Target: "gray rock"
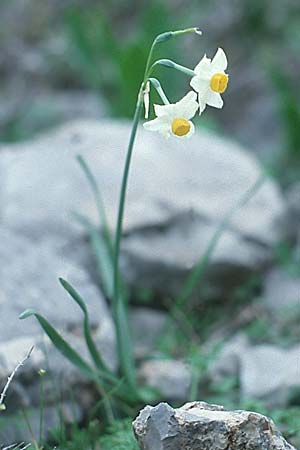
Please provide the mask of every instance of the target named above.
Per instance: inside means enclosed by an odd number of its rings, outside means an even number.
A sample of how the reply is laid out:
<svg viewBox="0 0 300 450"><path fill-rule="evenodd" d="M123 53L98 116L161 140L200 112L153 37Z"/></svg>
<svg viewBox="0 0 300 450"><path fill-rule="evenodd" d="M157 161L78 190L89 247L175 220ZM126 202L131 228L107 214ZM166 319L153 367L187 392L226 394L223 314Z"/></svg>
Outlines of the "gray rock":
<svg viewBox="0 0 300 450"><path fill-rule="evenodd" d="M192 377L191 371L188 366L184 362L176 360L150 360L141 364L138 372L138 376L144 384L152 387L157 390L160 395L160 398L172 401L182 401L186 399L191 385Z"/></svg>
<svg viewBox="0 0 300 450"><path fill-rule="evenodd" d="M211 450L224 450L228 448L232 450L242 450L246 449L257 450L271 449L276 450L290 450L294 448L283 438L271 419L258 413L246 411L226 411L223 407L202 402L186 403L182 408L174 409L164 402L154 407L148 405L143 409L133 423L133 428L141 450L172 450L176 449Z"/></svg>
<svg viewBox="0 0 300 450"><path fill-rule="evenodd" d="M287 311L293 308L300 308L300 277L292 276L285 271L279 268L275 268L266 274L264 281L264 289L262 295L263 302L269 310L279 312Z"/></svg>
<svg viewBox="0 0 300 450"><path fill-rule="evenodd" d="M0 331L0 341L2 346L16 337L33 337L34 345L41 335L41 328L33 318L20 322L17 318L24 309L32 308L45 315L52 324L59 329L67 331L75 336L81 333L82 312L57 281L60 276L68 280L81 294L85 300L90 313L91 323L97 336L97 330L101 330L101 337L104 341L99 343L108 363L115 367L114 334L112 320L103 296L86 271L72 256L72 250L67 253L62 241L56 240L56 234L51 238L47 236L42 240L21 236L12 231L1 228L1 236L5 244L0 247L0 259L6 263L1 266L0 276L2 287L0 294L1 318L3 322ZM78 240L77 245L82 244Z"/></svg>
<svg viewBox="0 0 300 450"><path fill-rule="evenodd" d="M82 417L88 405L84 405L83 399L91 389L90 381L53 347L34 317L21 321L17 318L25 308L32 308L43 314L63 336L86 360L90 359L82 334L82 313L80 309L59 284L57 278L61 276L69 280L85 299L90 315L94 338L99 350L107 364L114 370L117 365L115 342L115 334L112 319L105 300L98 287L94 284L89 275L72 250L71 244L78 246L82 245L81 241L65 241L63 236L48 233L35 239L34 226L28 236L0 227L1 239L4 244L0 248L0 260L4 262L0 270L1 287L0 298L1 321L0 334L0 393L8 376L19 361L23 358L33 344L34 350L30 358L19 371L11 384L6 401L7 409L3 415L11 421L22 405L29 410L40 407L40 378L37 373L39 369L46 369L45 384L45 413L53 426L54 415L50 412L56 409L62 398L69 400L72 390L72 400L79 399L78 405ZM17 440L17 435L10 442ZM90 406L94 399L90 398Z"/></svg>
<svg viewBox="0 0 300 450"><path fill-rule="evenodd" d="M209 369L209 378L215 383L221 383L229 377L237 377L239 383L241 396L245 399L257 399L261 400L270 407L284 407L288 405L291 393L294 388L299 389L300 385L297 362L300 354L300 345L287 348L281 348L275 345L268 344L252 345L244 334L239 334L224 344L220 353Z"/></svg>
<svg viewBox="0 0 300 450"><path fill-rule="evenodd" d="M241 393L244 398L256 398L262 400L271 407L287 406L289 400L289 396L293 388L300 389L299 370L297 362L299 358L300 350L300 346L298 345L288 349L282 349L272 345L265 345L267 344L247 348L240 356L240 375Z"/></svg>
<svg viewBox="0 0 300 450"><path fill-rule="evenodd" d="M240 373L240 362L241 356L245 350L249 348L249 343L247 338L244 334L240 333L235 336L225 343L222 348L216 359L212 363L209 368L209 372L210 378L214 383L221 383L225 379L229 377L239 377Z"/></svg>
<svg viewBox="0 0 300 450"><path fill-rule="evenodd" d="M137 358L141 358L145 357L155 350L155 345L158 339L164 330L167 322L168 316L166 312L160 311L145 307L134 307L136 308L131 308L129 317L132 336L135 348L135 354Z"/></svg>
<svg viewBox="0 0 300 450"><path fill-rule="evenodd" d="M125 214L123 250L123 272L128 283L135 289L150 289L164 295L176 292L191 269L203 254L219 223L226 214L254 184L261 174L257 161L239 147L202 130L187 144L172 140L166 142L150 133L140 129L134 153ZM92 167L104 198L109 224L114 228L121 175L130 128L126 123L106 121L81 121L69 125L31 142L10 146L2 146L0 164L1 188L0 199L2 204L1 219L5 226L27 233L33 221L45 232L66 233L80 233L70 216L72 210L80 211L96 220L96 209L87 183L73 157L78 153L83 154ZM249 274L262 269L270 262L272 246L283 236L276 223L285 210L279 190L274 182L268 179L248 203L236 211L227 230L223 234L212 256L207 278L205 297L228 296Z"/></svg>
<svg viewBox="0 0 300 450"><path fill-rule="evenodd" d="M287 227L289 231L291 236L299 239L300 235L300 183L298 182L289 187L285 195L287 205L289 214L284 223L286 227Z"/></svg>

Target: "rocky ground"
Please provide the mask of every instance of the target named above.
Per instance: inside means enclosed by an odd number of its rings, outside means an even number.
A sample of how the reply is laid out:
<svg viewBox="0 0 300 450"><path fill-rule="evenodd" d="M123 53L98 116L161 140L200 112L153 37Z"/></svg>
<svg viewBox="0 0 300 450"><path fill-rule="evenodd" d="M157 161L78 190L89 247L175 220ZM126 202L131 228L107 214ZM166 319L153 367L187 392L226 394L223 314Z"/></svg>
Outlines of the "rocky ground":
<svg viewBox="0 0 300 450"><path fill-rule="evenodd" d="M201 353L214 354L201 369L196 367L199 395L204 396L208 386L222 386L232 379L236 380L235 391L242 397L263 400L268 406L283 407L296 401L299 384L296 361L300 350L297 338L298 297L300 278L279 260L275 250L280 242L297 240L296 223L290 228L291 218L297 217L292 188L286 202L276 182L263 173L257 160L241 147L207 132L198 133L187 148L179 142L165 142L162 149L160 138L139 130L130 180L121 261L123 276L130 289L133 303L143 301L145 306L131 307L131 318L140 380L160 390L162 400L184 402L189 394L195 373L195 367L180 348L182 318L167 320L166 310L182 286L185 279L205 252L212 237L231 209L231 215L213 252L203 278L181 310L202 335L206 314L217 311L218 321L212 318L205 344L195 341ZM110 311L98 278L94 256L88 242L87 232L72 215L75 210L97 223L97 211L87 182L74 156L80 153L92 167L104 198L109 225L113 229L117 196L124 155L123 143L128 138L130 127L128 123L108 120L100 125L98 121L77 121L26 143L2 145L0 156L1 204L1 235L5 244L1 246L1 290L0 369L1 385L31 345L36 345L32 356L14 383L9 397L7 413L11 418L22 404L38 414L38 370L50 366L46 399L47 423L50 428L55 420L57 398L51 389L52 378L59 379L68 419L68 392L71 388L75 396L80 392L77 419L82 418L92 401L90 387L79 373L57 354L43 335L33 318L20 322L17 317L25 308L35 308L46 316L81 353L86 354L81 335L81 314L56 281L61 275L75 286L86 300L91 314L95 338L111 368L117 368L114 331ZM168 334L176 335L173 345L177 350L166 353L155 338L164 335L166 322ZM25 436L15 435L17 428L11 424L3 429L1 438L11 442ZM258 180L263 178L250 198L245 198ZM246 291L254 276L257 281L254 290ZM242 286L246 286L244 295L236 295Z"/></svg>
<svg viewBox="0 0 300 450"><path fill-rule="evenodd" d="M151 450L155 448L166 450L175 448L212 449L221 450L229 447L235 450L243 449L246 447L258 449L267 448L293 450L292 446L284 440L280 433L276 428L273 421L262 415L256 413L244 411L227 411L221 406L208 404L204 402L194 402L186 404L180 408L174 409L164 402L154 407L148 406L144 408L134 422L133 426L136 437L142 450Z"/></svg>
<svg viewBox="0 0 300 450"><path fill-rule="evenodd" d="M230 56L230 84L223 114L208 113L208 126L223 131L234 139L225 139L201 127L187 146L158 138L140 130L134 155L127 202L121 258L122 274L131 294L130 318L140 381L160 391L160 400L180 405L193 397L221 403L226 399L231 409L248 404L254 409L262 405L274 412L300 406L300 385L298 373L300 303L299 237L300 221L300 183L292 183L283 191L277 180L266 174L258 160L269 161L271 169L281 151L287 152L289 143L280 106L280 94L274 83L274 71L282 69L294 83L299 72L298 37L299 2L294 0L283 2L255 1L234 2L230 0L203 2L200 12L198 2L192 2L187 12L183 1L163 2L171 12L171 29L179 16L183 25L198 25L205 31L200 45L187 39L176 53L179 62L192 66L205 49L212 55L220 44ZM93 403L95 394L91 385L55 351L33 318L20 322L17 317L24 309L32 307L43 313L83 355L87 354L82 337L80 313L56 280L62 276L71 282L87 301L95 339L108 364L117 371L114 328L104 280L99 279L98 263L86 229L73 213L83 214L99 229L97 210L87 181L75 158L77 154L83 155L95 175L105 202L109 228L114 229L121 172L130 126L128 122L108 118L113 114L129 116L117 65L129 42L141 41L146 47L153 37L151 28L138 31L142 12L134 1L112 0L105 3L105 9L120 38L121 46L105 66L110 85L101 85L90 76L91 60L78 66L78 49L67 24L70 11L79 7L80 17L87 6L94 12L99 5L95 0L81 1L2 0L0 8L0 233L2 244L0 248L0 387L33 343L33 353L12 384L7 401L7 409L0 422L0 444L29 439L27 427L20 420L20 408L29 411L33 430L39 430L39 370L45 367L45 432L58 422L57 402L61 403L66 422L81 421ZM186 280L202 257L207 257L208 244L213 238L218 242L209 254L208 263L199 283L176 304ZM111 108L113 95L126 106L118 114ZM91 57L94 72L103 56L98 50ZM162 5L157 4L163 18Z"/></svg>

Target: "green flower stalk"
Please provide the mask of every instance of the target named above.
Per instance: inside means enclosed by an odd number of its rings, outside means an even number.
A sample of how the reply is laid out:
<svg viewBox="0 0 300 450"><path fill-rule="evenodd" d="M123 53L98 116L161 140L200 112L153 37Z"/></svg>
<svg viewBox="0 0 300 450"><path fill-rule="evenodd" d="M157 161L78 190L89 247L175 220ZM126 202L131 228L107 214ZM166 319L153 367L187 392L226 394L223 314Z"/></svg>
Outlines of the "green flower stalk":
<svg viewBox="0 0 300 450"><path fill-rule="evenodd" d="M120 299L120 285L119 262L120 248L127 187L131 160L137 131L139 121L141 117L145 92L147 88L148 81L154 83L150 76L155 66L152 61L156 45L164 42L176 36L188 33L199 33L199 28L189 28L187 29L164 33L156 37L151 47L147 61L143 80L138 95L137 101L126 157L121 186L116 229L115 239L113 272L114 274L114 290L113 303L116 325L118 352L122 369L131 391L136 392L136 381L132 347L130 336L125 304ZM166 103L168 101L160 86L157 84L156 88L162 99Z"/></svg>
<svg viewBox="0 0 300 450"><path fill-rule="evenodd" d="M150 103L150 86L156 90L162 101L162 105L154 105L156 119L144 122L144 128L158 133L167 138L185 139L191 137L195 130L192 120L198 110L201 115L207 105L219 108L224 104L220 94L227 90L228 76L225 72L227 65L227 59L223 50L219 49L212 61L204 56L193 70L168 59L154 60L156 46L161 44L174 37L190 33L202 34L198 28L190 28L182 30L171 31L157 35L151 46L145 68L144 76L139 89L125 161L121 184L114 240L112 237L107 222L102 198L95 179L85 161L80 156L78 160L88 180L94 196L104 235L97 232L97 228L79 214L75 215L87 229L97 256L98 267L105 295L111 300L116 334L118 355L120 364L120 377L114 374L102 357L95 342L85 301L71 284L60 278L60 283L80 310L82 314L82 325L83 335L90 359L83 358L43 316L34 310L28 309L20 315L20 320L34 316L55 347L75 366L96 385L103 401L103 407L108 421L113 422L115 402L110 400L111 396L124 403L129 404L138 400L151 401L154 393L147 388L140 388L137 384L132 344L127 315L127 301L120 273L119 262L127 189L131 163L136 135L144 104L147 119ZM158 66L165 66L179 71L190 77L191 90L175 103L171 103L157 78L151 76ZM3 403L3 394L0 398L0 408Z"/></svg>

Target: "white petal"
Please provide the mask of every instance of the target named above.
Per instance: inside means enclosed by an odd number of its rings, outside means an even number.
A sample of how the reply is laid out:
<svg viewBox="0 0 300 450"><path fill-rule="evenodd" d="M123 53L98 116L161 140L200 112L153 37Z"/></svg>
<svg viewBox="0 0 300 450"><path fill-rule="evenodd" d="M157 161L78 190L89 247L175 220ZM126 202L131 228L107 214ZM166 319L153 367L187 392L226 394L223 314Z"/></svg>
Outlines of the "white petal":
<svg viewBox="0 0 300 450"><path fill-rule="evenodd" d="M193 117L198 109L199 106L197 102L197 96L196 92L192 91L190 91L179 101L174 105L174 112L173 110L174 117L182 117L186 119L189 119Z"/></svg>
<svg viewBox="0 0 300 450"><path fill-rule="evenodd" d="M204 78L206 74L206 77L209 72L210 74L210 69L211 59L207 58L205 54L198 64L196 66L194 69L194 71L197 75L204 76Z"/></svg>
<svg viewBox="0 0 300 450"><path fill-rule="evenodd" d="M171 135L171 129L169 128L170 129L162 130L161 129L160 133L165 139L169 139Z"/></svg>
<svg viewBox="0 0 300 450"><path fill-rule="evenodd" d="M223 102L222 98L220 94L210 90L207 96L206 100L206 104L213 107L218 108L222 108L223 106Z"/></svg>
<svg viewBox="0 0 300 450"><path fill-rule="evenodd" d="M165 137L169 137L169 136L171 132L171 123L168 117L166 116L162 116L164 117L158 117L155 119L144 123L143 126L146 130L158 132Z"/></svg>
<svg viewBox="0 0 300 450"><path fill-rule="evenodd" d="M154 104L154 110L157 117L168 116L173 113L174 108L174 104L162 105Z"/></svg>
<svg viewBox="0 0 300 450"><path fill-rule="evenodd" d="M143 125L144 128L149 131L159 131L163 128L165 128L166 122L166 121L160 119L162 118L158 117L153 120L145 122Z"/></svg>
<svg viewBox="0 0 300 450"><path fill-rule="evenodd" d="M194 77L193 76L190 82L191 87L197 92L200 93L204 93L208 90L209 86L209 81L197 76Z"/></svg>
<svg viewBox="0 0 300 450"><path fill-rule="evenodd" d="M200 116L205 109L206 107L206 102L207 94L201 95L200 93L198 97L199 107L199 114Z"/></svg>
<svg viewBox="0 0 300 450"><path fill-rule="evenodd" d="M222 72L226 70L227 66L227 58L225 53L223 49L219 47L211 63L211 68L213 72Z"/></svg>

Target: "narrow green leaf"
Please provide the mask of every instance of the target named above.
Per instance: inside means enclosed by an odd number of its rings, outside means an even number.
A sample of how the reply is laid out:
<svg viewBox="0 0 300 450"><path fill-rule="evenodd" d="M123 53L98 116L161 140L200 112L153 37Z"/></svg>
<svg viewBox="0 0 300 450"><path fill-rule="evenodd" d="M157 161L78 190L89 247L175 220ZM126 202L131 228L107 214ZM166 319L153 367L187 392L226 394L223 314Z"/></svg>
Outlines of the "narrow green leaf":
<svg viewBox="0 0 300 450"><path fill-rule="evenodd" d="M205 252L188 277L183 287L176 300L174 307L176 309L182 306L188 299L200 281L204 273L213 252L227 226L235 212L249 201L263 184L265 180L265 176L264 174L259 177L251 188L245 192L235 205L230 209L215 231L207 247Z"/></svg>
<svg viewBox="0 0 300 450"><path fill-rule="evenodd" d="M96 346L91 333L91 328L87 308L85 302L72 285L62 278L59 278L59 281L64 289L66 290L71 297L78 305L81 309L84 315L83 327L85 339L88 349L93 360L97 368L104 371L110 376L114 377L110 370L105 363L99 353Z"/></svg>
<svg viewBox="0 0 300 450"><path fill-rule="evenodd" d="M184 66L180 65L169 59L161 59L157 60L152 64L150 72L152 71L152 70L155 66L160 65L174 69L179 71L187 75L192 77L196 75L195 74L194 71Z"/></svg>
<svg viewBox="0 0 300 450"><path fill-rule="evenodd" d="M85 361L65 340L44 317L33 310L29 309L22 313L19 317L21 320L33 316L37 319L41 326L56 348L73 364L77 367L88 377L94 380L98 378L95 372Z"/></svg>
<svg viewBox="0 0 300 450"><path fill-rule="evenodd" d="M108 251L107 246L105 243L102 235L88 219L77 213L73 213L73 215L76 219L86 230L89 236L93 252L96 259L97 267L102 287L104 294L107 298L111 299L113 295L113 266L112 259Z"/></svg>
<svg viewBox="0 0 300 450"><path fill-rule="evenodd" d="M127 311L124 302L120 300L116 302L116 306L114 311L116 326L117 338L119 347L118 352L121 365L122 368L127 381L130 385L129 387L135 394L135 381L136 377L135 373L134 360L132 348L132 342L128 322Z"/></svg>
<svg viewBox="0 0 300 450"><path fill-rule="evenodd" d="M84 159L81 155L77 155L77 160L85 175L88 181L94 196L95 202L99 216L100 224L103 229L105 239L105 243L107 246L107 250L111 257L113 256L113 248L112 239L109 228L108 224L104 205L102 197L96 180L93 174L88 165Z"/></svg>

